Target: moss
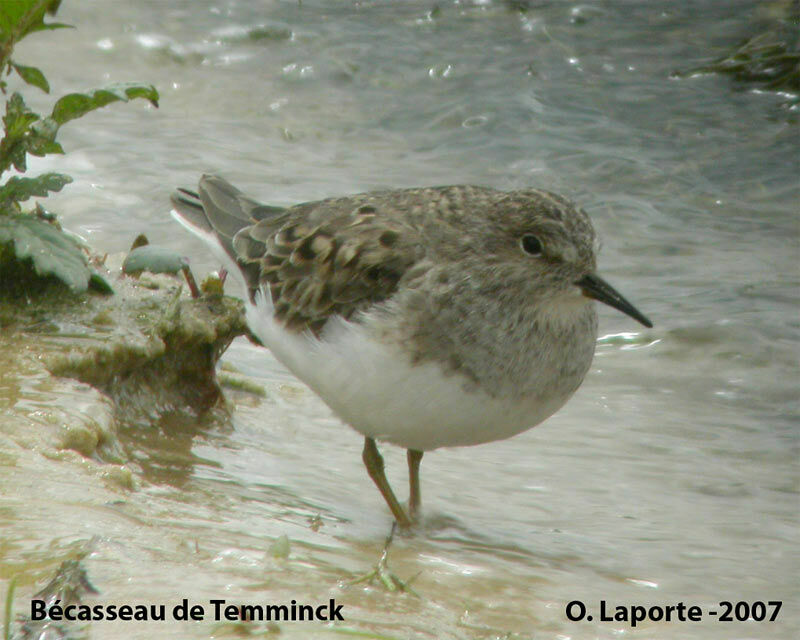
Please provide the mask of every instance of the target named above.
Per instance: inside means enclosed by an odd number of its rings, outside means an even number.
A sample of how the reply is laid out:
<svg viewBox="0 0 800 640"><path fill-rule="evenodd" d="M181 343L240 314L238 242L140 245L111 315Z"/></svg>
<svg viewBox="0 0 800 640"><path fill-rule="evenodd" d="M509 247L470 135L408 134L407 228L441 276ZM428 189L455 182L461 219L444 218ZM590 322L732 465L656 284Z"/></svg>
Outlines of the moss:
<svg viewBox="0 0 800 640"><path fill-rule="evenodd" d="M232 340L246 331L241 302L231 298L219 297L188 299L164 291L154 292L138 289L140 298L123 301L123 311L116 310L114 315L130 325L113 325L112 334L107 339L55 356L48 360L48 366L55 375L72 377L95 387L110 397L121 415L144 413L153 417L172 410L189 408L198 415L220 402L221 392L215 374L217 361ZM110 310L95 312L92 319Z"/></svg>

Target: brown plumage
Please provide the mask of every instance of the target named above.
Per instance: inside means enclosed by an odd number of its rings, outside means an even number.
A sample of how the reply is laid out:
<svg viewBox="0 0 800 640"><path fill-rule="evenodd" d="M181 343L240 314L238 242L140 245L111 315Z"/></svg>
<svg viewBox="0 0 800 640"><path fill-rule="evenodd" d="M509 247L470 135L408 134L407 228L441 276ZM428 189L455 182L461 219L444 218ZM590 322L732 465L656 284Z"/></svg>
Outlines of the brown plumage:
<svg viewBox="0 0 800 640"><path fill-rule="evenodd" d="M479 196L478 201L507 194L489 189L469 186L440 187L379 192L302 204L283 209L259 204L219 177L203 176L197 192L181 189L171 197L175 208L197 225L216 235L225 251L238 263L245 277L251 301L262 286L266 285L272 297L276 318L288 329L298 331L309 329L318 335L328 318L335 314L348 319L356 312L389 298L411 266L425 256L425 210L444 207L449 211L450 224L461 222L459 208Z"/></svg>

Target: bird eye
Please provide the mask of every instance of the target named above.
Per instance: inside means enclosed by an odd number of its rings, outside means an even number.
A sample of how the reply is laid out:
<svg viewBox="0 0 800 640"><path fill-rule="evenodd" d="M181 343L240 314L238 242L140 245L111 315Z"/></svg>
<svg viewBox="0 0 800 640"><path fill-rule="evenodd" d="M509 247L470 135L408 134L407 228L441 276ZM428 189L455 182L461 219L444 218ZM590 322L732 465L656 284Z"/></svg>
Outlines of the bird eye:
<svg viewBox="0 0 800 640"><path fill-rule="evenodd" d="M540 256L543 251L542 243L535 235L527 234L521 238L520 244L523 250L528 254L534 256Z"/></svg>

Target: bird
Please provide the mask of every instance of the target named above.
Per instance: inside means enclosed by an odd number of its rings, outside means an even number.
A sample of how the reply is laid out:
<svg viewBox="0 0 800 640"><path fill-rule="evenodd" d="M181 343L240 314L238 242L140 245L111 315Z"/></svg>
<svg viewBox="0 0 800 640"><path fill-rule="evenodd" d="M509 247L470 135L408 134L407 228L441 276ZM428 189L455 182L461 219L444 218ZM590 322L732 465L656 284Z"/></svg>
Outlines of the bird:
<svg viewBox="0 0 800 640"><path fill-rule="evenodd" d="M292 373L315 392L341 420L364 437L362 461L400 528L409 528L419 521L421 510L420 464L424 453L443 447L469 446L509 438L536 426L561 408L582 383L593 357L599 327L595 301L603 302L650 328L651 322L597 273L598 240L588 214L566 197L536 187L509 191L470 185L388 189L279 207L257 202L217 175L202 175L196 190L180 188L171 195L173 217L208 244L230 272L239 275L246 291L246 320L251 331ZM388 482L377 441L406 448L410 497L404 507Z"/></svg>

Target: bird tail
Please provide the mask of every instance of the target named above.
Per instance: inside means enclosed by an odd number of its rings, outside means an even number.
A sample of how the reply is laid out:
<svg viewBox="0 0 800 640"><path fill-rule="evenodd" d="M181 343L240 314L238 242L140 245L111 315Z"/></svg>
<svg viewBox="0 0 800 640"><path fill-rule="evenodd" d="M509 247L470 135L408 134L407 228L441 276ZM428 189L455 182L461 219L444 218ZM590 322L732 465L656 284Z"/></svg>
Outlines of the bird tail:
<svg viewBox="0 0 800 640"><path fill-rule="evenodd" d="M171 195L172 215L183 226L206 242L219 258L223 259L227 266L237 266L236 271L241 271L243 266L233 244L235 235L244 228L248 227L265 218L277 218L286 209L262 204L246 196L239 190L221 177L210 175L203 175L200 179L197 192L180 187Z"/></svg>

